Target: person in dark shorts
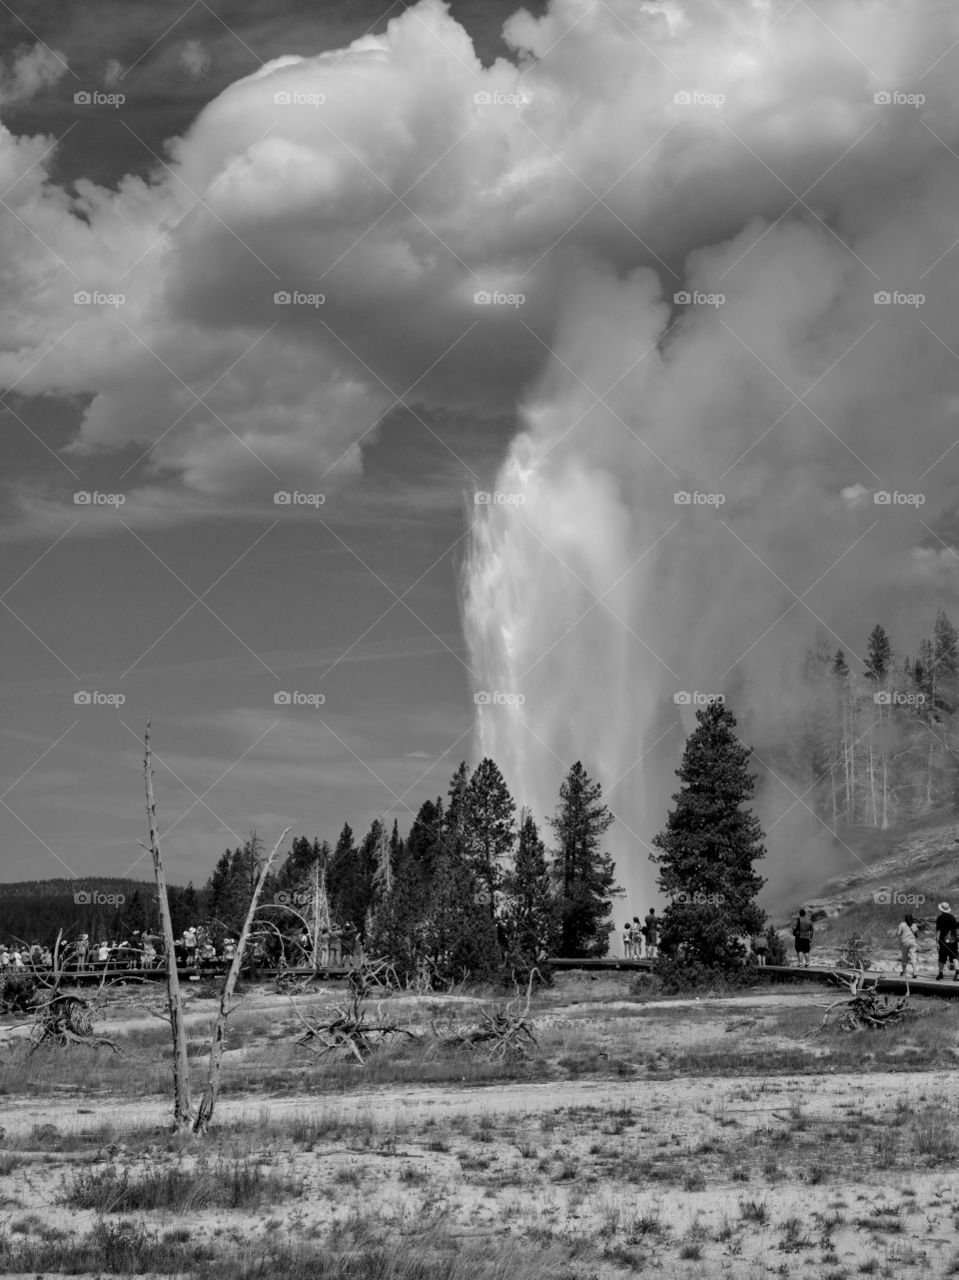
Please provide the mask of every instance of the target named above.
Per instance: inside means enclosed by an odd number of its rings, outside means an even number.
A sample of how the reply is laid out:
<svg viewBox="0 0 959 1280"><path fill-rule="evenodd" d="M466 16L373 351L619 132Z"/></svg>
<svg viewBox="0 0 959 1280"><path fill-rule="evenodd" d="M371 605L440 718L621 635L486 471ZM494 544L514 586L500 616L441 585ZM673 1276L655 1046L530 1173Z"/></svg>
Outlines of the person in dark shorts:
<svg viewBox="0 0 959 1280"><path fill-rule="evenodd" d="M756 958L758 966L763 967L766 965L769 944L766 935L761 932L757 932L751 939L752 950Z"/></svg>
<svg viewBox="0 0 959 1280"><path fill-rule="evenodd" d="M809 957L811 949L811 943L814 932L813 922L804 909L800 909L793 930L798 967L809 967Z"/></svg>
<svg viewBox="0 0 959 1280"><path fill-rule="evenodd" d="M655 914L655 908L650 908L644 921L643 934L645 938L647 957L651 959L657 958L658 950L658 931L659 921Z"/></svg>
<svg viewBox="0 0 959 1280"><path fill-rule="evenodd" d="M957 964L957 939L959 939L959 922L951 911L949 902L938 903L938 914L935 924L938 952L938 966L937 981L944 977L944 966L948 963L955 971L953 980L959 980L959 964Z"/></svg>

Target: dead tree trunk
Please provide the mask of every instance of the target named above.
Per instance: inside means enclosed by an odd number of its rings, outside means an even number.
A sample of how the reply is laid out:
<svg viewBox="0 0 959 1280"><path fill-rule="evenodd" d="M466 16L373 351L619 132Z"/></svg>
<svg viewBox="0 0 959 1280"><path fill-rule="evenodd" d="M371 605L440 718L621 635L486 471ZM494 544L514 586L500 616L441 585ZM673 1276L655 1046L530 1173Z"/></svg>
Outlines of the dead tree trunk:
<svg viewBox="0 0 959 1280"><path fill-rule="evenodd" d="M279 851L292 827L288 826L284 830L260 869L249 907L235 951L232 963L221 994L219 1009L212 1036L207 1083L193 1127L194 1132L204 1132L209 1125L219 1092L227 1020L233 1010L231 1003L236 984L241 970L247 944L265 880Z"/></svg>
<svg viewBox="0 0 959 1280"><path fill-rule="evenodd" d="M169 1014L173 1043L174 1123L177 1130L188 1130L192 1120L192 1108L183 1007L177 968L173 930L164 872L161 859L153 784L152 757L150 742L150 718L148 717L144 740L145 746L144 765L150 844L157 890L166 961L166 984Z"/></svg>

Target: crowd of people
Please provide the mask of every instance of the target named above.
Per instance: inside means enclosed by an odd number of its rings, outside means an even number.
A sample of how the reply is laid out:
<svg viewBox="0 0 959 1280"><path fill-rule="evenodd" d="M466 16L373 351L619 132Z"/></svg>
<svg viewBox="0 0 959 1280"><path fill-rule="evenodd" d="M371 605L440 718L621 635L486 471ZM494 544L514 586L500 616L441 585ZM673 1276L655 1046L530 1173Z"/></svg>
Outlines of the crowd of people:
<svg viewBox="0 0 959 1280"><path fill-rule="evenodd" d="M937 965L936 981L943 981L947 967L952 972L954 981L959 981L959 921L947 901L938 903L938 914L932 927L935 936ZM636 916L624 922L622 933L624 958L628 960L653 959L657 958L660 923L654 908L650 908L643 922ZM900 952L900 976L918 979L920 935L929 927L907 910L898 926L896 936ZM791 927L797 968L809 968L815 929L813 918L804 908L800 908ZM741 940L749 960L763 968L768 963L769 939L761 932Z"/></svg>
<svg viewBox="0 0 959 1280"><path fill-rule="evenodd" d="M158 969L166 963L162 936L148 931L132 930L126 938L97 941L84 932L74 941L61 944L59 962L62 968L74 972L104 972ZM274 930L254 933L249 939L245 959L250 966L270 968L312 966L314 959L313 938L304 928L285 933ZM211 929L199 924L189 926L173 943L178 969L226 968L233 962L239 938L228 933L217 937ZM350 964L362 949L362 939L355 929L348 927L321 929L315 950L317 966L335 968ZM31 943L0 944L0 970L51 970L54 966L54 954L50 945L35 941Z"/></svg>

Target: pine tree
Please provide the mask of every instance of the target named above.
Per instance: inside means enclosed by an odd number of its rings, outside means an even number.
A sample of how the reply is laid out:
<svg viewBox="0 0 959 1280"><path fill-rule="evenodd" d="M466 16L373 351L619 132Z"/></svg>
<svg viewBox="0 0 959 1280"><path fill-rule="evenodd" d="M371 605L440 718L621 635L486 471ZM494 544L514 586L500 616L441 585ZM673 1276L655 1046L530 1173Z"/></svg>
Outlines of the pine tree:
<svg viewBox="0 0 959 1280"><path fill-rule="evenodd" d="M467 811L467 796L469 785L469 773L467 764L464 760L457 768L448 787L447 800L442 827L444 842L460 856L464 852Z"/></svg>
<svg viewBox="0 0 959 1280"><path fill-rule="evenodd" d="M372 900L372 880L375 867L374 846L379 833L378 825L367 834L361 847L357 847L350 824L344 824L331 858L327 879L331 913L337 924L351 927L362 933Z"/></svg>
<svg viewBox="0 0 959 1280"><path fill-rule="evenodd" d="M444 834L444 813L442 799L438 796L435 802L425 801L419 809L405 841L406 848L411 858L416 862L427 881L432 873L432 860Z"/></svg>
<svg viewBox="0 0 959 1280"><path fill-rule="evenodd" d="M615 819L602 800L602 786L591 781L581 763L576 761L562 782L556 815L548 820L554 833L553 871L560 907L562 956L571 958L600 957L606 954L609 938L613 930L611 896L618 890L612 858L602 849L602 838Z"/></svg>
<svg viewBox="0 0 959 1280"><path fill-rule="evenodd" d="M424 940L434 973L442 979L465 980L468 976L478 980L491 979L501 970L502 957L493 920L477 889L478 881L470 866L445 843L441 843L435 852L428 894L428 908L424 924Z"/></svg>
<svg viewBox="0 0 959 1280"><path fill-rule="evenodd" d="M503 877L503 921L507 963L515 971L523 973L553 954L558 941L559 919L556 902L553 895L545 847L530 811L526 808L521 812L515 864Z"/></svg>
<svg viewBox="0 0 959 1280"><path fill-rule="evenodd" d="M501 879L503 862L512 853L516 837L515 804L499 769L492 759L487 757L482 760L471 776L463 801L463 833L465 857L477 880L480 893L485 895L489 918L495 919L497 894Z"/></svg>
<svg viewBox="0 0 959 1280"><path fill-rule="evenodd" d="M883 829L888 828L888 754L884 718L884 709L889 691L884 688L892 668L892 645L882 626L877 624L870 633L867 644L866 673L867 679L873 683L880 753L881 806L877 801L874 735L870 731L868 738L869 781L872 816L872 824Z"/></svg>
<svg viewBox="0 0 959 1280"><path fill-rule="evenodd" d="M666 828L655 836L651 844L661 852L651 858L660 868L657 885L670 900L663 917L663 952L675 951L681 944L684 958L711 967L728 967L738 963L744 954L738 936L762 930L765 915L754 900L765 881L754 871L754 863L765 855L760 822L744 806L753 793L755 781L747 766L750 752L737 738L735 717L725 704L715 703L696 712L697 727L688 739L678 776L683 785L674 797Z"/></svg>
<svg viewBox="0 0 959 1280"><path fill-rule="evenodd" d="M375 956L389 959L400 977L405 979L414 976L419 962L426 957L425 919L427 888L420 863L400 840L393 863L393 876L391 892L382 902L374 917L372 934L369 940L370 949Z"/></svg>

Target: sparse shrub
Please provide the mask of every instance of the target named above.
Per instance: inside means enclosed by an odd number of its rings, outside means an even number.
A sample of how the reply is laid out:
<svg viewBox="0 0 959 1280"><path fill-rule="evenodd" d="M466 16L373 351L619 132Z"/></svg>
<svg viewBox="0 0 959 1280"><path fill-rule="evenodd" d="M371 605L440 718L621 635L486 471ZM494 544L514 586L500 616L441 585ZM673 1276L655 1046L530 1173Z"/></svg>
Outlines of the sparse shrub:
<svg viewBox="0 0 959 1280"><path fill-rule="evenodd" d="M91 1209L101 1214L161 1209L174 1210L181 1213L208 1208L252 1209L273 1201L303 1194L304 1184L302 1180L264 1170L261 1166L240 1160L220 1160L214 1166L201 1161L192 1171L178 1165L149 1172L138 1180L131 1179L129 1169L119 1173L112 1165L103 1170L78 1174L65 1192L61 1202L80 1209Z"/></svg>
<svg viewBox="0 0 959 1280"><path fill-rule="evenodd" d="M743 1220L763 1225L769 1221L769 1214L765 1200L748 1200L742 1199L740 1203L740 1213Z"/></svg>
<svg viewBox="0 0 959 1280"><path fill-rule="evenodd" d="M29 1012L36 1006L39 991L36 977L32 973L21 971L13 971L4 975L0 987L0 1012Z"/></svg>
<svg viewBox="0 0 959 1280"><path fill-rule="evenodd" d="M661 955L656 961L655 973L661 980L663 990L669 994L717 992L722 993L739 990L754 984L755 972L747 967L737 968L714 968L676 956Z"/></svg>
<svg viewBox="0 0 959 1280"><path fill-rule="evenodd" d="M771 965L784 966L788 963L787 945L773 924L769 924L765 931L768 946L767 955L767 963Z"/></svg>

